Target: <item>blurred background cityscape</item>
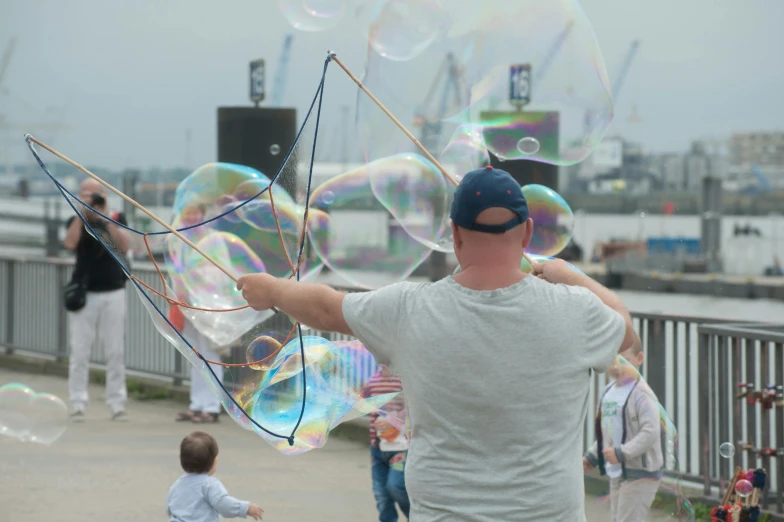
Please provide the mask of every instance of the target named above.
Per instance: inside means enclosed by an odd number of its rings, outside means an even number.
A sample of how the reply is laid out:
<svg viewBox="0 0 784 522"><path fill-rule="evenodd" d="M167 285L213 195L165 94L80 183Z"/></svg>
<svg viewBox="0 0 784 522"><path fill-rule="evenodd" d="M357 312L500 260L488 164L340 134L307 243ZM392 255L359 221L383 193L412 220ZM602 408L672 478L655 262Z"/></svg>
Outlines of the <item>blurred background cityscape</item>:
<svg viewBox="0 0 784 522"><path fill-rule="evenodd" d="M770 50L780 38L770 20L783 9L776 3L760 1L745 10L699 2L682 11L672 35L662 36L642 21L666 21L667 5L654 9L639 3L640 17L620 2L582 2L601 42L615 105L614 121L589 158L573 166L545 165L547 184L560 192L575 213L573 241L562 256L573 261L615 264L616 270L645 270L715 272L752 276L781 274L784 249L784 107L778 95L782 74L767 67ZM154 12L149 6L113 13L88 2L80 9L95 16L124 17L127 29L107 40L106 49L96 49L88 37L68 37L62 50L25 33L26 7L1 23L0 94L0 245L8 252L60 254L55 244L64 231L46 231L46 219L62 222L68 215L57 189L27 151L21 136L28 132L65 152L167 220L177 185L197 167L220 158L215 108L224 105L252 107L247 100L247 62L261 57L266 63L264 109L295 107L298 127L310 100L323 52L312 33L290 30L274 9L263 10L251 2L243 6L259 15L257 28L213 7L204 12L224 22L232 20L246 29L235 44L193 41L202 50L211 45L209 54L201 57L171 42L193 35L175 22L177 11ZM353 89L329 90L313 172L314 186L364 163L362 150L355 142ZM145 72L142 77L124 72L124 66L105 61L144 28L152 15L162 26L150 32L151 43L140 42L127 56L131 66ZM439 150L445 143L420 110L405 122L431 150ZM420 78L431 86L428 98L445 98L456 71L448 68ZM88 73L83 83L63 80L63 86L49 91L35 69L48 66L50 77L65 78L69 66ZM331 38L344 46L342 56L357 65L364 61L357 37L342 34ZM52 174L70 190L75 190L81 176L65 163L51 163ZM563 35L548 35L548 53L539 69L573 51L563 47ZM49 1L42 31L66 35L52 20L67 15L58 4ZM713 30L734 28L733 37L716 44ZM178 55L199 61L200 65L169 66ZM753 37L760 41L753 53L737 43ZM731 78L719 78L727 64L731 64ZM109 38L107 29L94 29L96 37ZM111 64L100 74L93 63ZM757 80L764 70L770 73L765 83ZM715 29L695 30L704 23Z"/></svg>

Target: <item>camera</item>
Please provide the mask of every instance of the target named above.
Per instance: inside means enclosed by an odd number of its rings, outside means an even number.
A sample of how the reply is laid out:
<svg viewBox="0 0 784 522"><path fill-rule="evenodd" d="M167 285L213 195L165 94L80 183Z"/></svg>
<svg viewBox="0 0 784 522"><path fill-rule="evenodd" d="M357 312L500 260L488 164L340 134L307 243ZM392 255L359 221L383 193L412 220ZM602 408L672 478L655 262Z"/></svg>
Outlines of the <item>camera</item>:
<svg viewBox="0 0 784 522"><path fill-rule="evenodd" d="M105 206L106 202L105 198L99 193L93 193L92 196L92 201L91 206L94 207L98 207Z"/></svg>

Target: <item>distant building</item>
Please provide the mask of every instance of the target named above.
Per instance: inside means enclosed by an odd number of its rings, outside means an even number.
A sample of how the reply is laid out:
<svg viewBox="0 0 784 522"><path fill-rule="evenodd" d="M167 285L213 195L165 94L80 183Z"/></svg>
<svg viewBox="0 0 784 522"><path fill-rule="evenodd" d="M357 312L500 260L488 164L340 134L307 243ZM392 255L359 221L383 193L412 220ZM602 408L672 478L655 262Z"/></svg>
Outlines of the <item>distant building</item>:
<svg viewBox="0 0 784 522"><path fill-rule="evenodd" d="M685 158L682 154L664 153L649 156L649 168L660 181L664 191L671 192L686 190L687 181L685 167L686 163Z"/></svg>
<svg viewBox="0 0 784 522"><path fill-rule="evenodd" d="M754 132L733 134L730 140L730 150L731 158L730 177L742 189L784 191L784 132L779 132Z"/></svg>
<svg viewBox="0 0 784 522"><path fill-rule="evenodd" d="M784 132L754 132L733 134L730 140L730 148L733 165L745 165L774 166L779 167L784 166Z"/></svg>

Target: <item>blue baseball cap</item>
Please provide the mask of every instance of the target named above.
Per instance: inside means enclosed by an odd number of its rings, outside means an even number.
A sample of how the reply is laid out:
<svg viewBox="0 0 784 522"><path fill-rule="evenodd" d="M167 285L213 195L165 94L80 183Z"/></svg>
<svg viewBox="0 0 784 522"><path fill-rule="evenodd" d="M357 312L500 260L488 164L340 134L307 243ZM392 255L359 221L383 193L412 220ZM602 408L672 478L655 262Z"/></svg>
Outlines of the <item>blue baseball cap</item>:
<svg viewBox="0 0 784 522"><path fill-rule="evenodd" d="M456 189L451 207L450 217L457 226L470 230L495 234L501 234L525 222L529 216L529 211L527 203L520 186L508 172L488 167L472 171L466 174ZM478 215L485 210L498 207L510 210L517 215L505 224L492 225L480 224L475 222Z"/></svg>

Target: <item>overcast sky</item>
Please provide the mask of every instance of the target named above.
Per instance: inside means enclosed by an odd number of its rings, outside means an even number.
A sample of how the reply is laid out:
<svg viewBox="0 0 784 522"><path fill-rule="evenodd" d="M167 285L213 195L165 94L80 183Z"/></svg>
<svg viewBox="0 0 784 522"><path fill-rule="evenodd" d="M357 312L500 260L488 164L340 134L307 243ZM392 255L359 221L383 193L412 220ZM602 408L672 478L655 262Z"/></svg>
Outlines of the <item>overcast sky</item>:
<svg viewBox="0 0 784 522"><path fill-rule="evenodd" d="M284 34L291 30L273 0L235 0L228 2L201 0L41 0L34 2L0 0L0 50L14 34L18 44L2 85L11 94L0 97L0 116L53 142L62 152L82 163L120 169L125 167L182 166L186 162L185 129L193 131L189 168L216 159L216 106L247 104L247 62L260 56L267 59L270 81L274 74ZM610 131L641 141L651 150L685 151L694 137L727 135L741 130L784 130L784 30L784 0L583 0L582 5L593 25L612 81L632 40L638 38L643 43L616 104L616 117ZM314 94L327 48L337 51L346 63L361 71L365 49L360 33L346 20L336 29L320 33L295 33L285 101L303 111ZM338 121L340 104L352 102L353 92L348 88L325 107L325 119L334 127ZM4 151L9 145L17 161L29 161L20 134L5 133L0 144ZM72 129L55 134L35 130L34 123L54 120L67 123ZM626 122L634 104L643 122L633 124Z"/></svg>

